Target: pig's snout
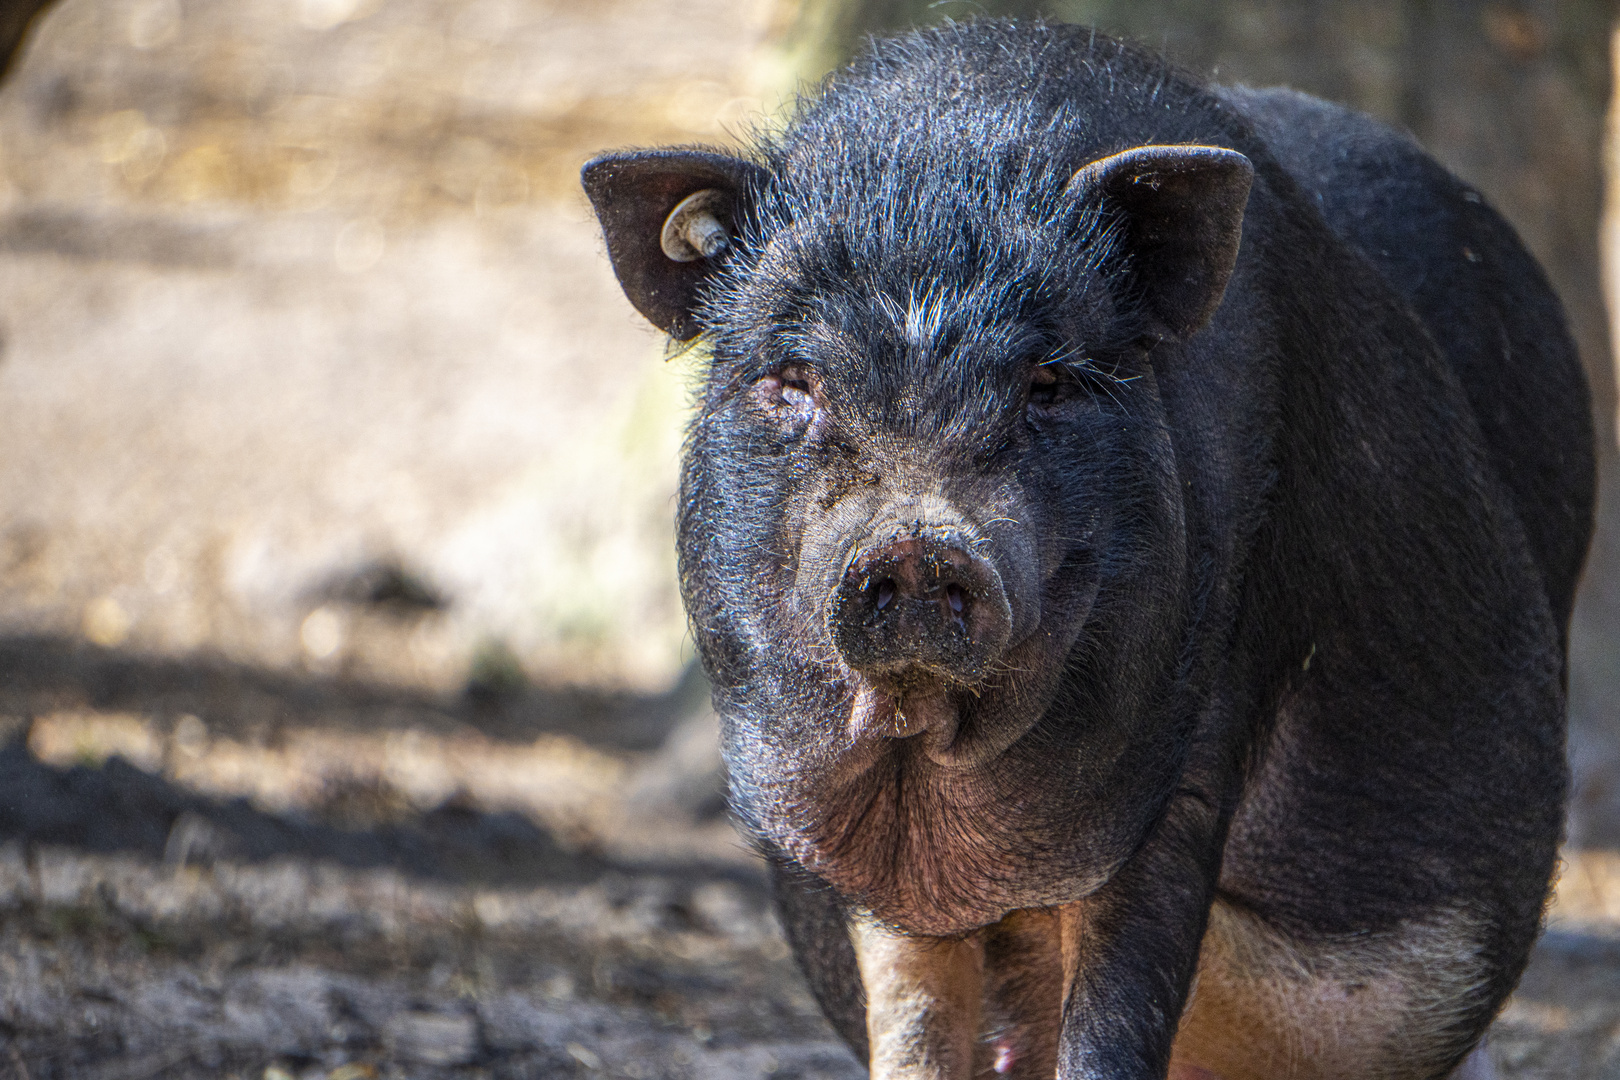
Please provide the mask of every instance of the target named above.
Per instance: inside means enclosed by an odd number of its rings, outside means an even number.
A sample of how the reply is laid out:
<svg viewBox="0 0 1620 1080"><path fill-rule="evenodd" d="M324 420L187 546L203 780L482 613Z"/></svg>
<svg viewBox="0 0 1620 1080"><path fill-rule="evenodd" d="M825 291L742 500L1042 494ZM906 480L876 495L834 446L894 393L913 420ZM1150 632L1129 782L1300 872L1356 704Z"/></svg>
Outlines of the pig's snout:
<svg viewBox="0 0 1620 1080"><path fill-rule="evenodd" d="M847 664L863 675L888 681L926 672L960 684L980 681L1008 644L1013 614L999 573L987 559L973 552L957 533L900 536L856 551L834 593L827 618L833 641Z"/></svg>

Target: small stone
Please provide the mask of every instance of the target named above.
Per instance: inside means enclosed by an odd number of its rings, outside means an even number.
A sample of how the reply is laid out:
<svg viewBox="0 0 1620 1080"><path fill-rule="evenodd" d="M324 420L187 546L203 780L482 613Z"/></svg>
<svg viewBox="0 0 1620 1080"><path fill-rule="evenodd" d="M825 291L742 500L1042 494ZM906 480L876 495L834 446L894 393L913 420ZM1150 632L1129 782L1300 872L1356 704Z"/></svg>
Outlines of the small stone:
<svg viewBox="0 0 1620 1080"><path fill-rule="evenodd" d="M448 1066L467 1064L477 1057L479 1049L479 1038L474 1018L466 1015L449 1015L417 1011L397 1015L386 1024L385 1039L393 1054L404 1059L422 1064Z"/></svg>
<svg viewBox="0 0 1620 1080"><path fill-rule="evenodd" d="M126 609L113 597L108 595L97 598L86 607L82 621L82 629L85 637L97 645L107 648L115 648L125 642L133 621Z"/></svg>
<svg viewBox="0 0 1620 1080"><path fill-rule="evenodd" d="M570 1042L565 1047L567 1053L586 1068L596 1072L602 1069L602 1062L599 1056L589 1049L578 1043Z"/></svg>
<svg viewBox="0 0 1620 1080"><path fill-rule="evenodd" d="M358 1062L352 1062L339 1067L328 1074L327 1080L375 1080L378 1074L376 1068L368 1063Z"/></svg>

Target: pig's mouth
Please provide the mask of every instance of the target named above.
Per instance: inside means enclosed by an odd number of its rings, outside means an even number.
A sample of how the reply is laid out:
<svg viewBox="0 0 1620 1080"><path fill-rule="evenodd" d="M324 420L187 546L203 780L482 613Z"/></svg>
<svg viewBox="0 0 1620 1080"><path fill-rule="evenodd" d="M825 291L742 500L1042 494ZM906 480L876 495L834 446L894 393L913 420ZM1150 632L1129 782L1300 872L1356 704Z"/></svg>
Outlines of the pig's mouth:
<svg viewBox="0 0 1620 1080"><path fill-rule="evenodd" d="M1091 611L1100 584L1094 579L1069 600L1069 619L1027 634L1010 646L978 681L967 682L928 666L914 664L868 673L843 665L842 678L848 690L847 732L853 750L850 764L875 761L885 744L902 744L921 752L936 765L955 771L983 765L1007 750L1037 724L1052 704L1068 653Z"/></svg>
<svg viewBox="0 0 1620 1080"><path fill-rule="evenodd" d="M908 739L921 736L924 750L940 764L948 764L949 751L958 738L961 711L956 695L972 692L966 687L953 684L935 674L920 670L905 670L895 674L871 678L852 672L849 681L853 691L849 722L851 738L857 742L874 739Z"/></svg>
<svg viewBox="0 0 1620 1080"><path fill-rule="evenodd" d="M910 671L874 678L850 671L845 681L850 690L847 719L852 761L871 763L887 749L919 751L936 766L955 771L972 768L997 757L1038 721L1051 697L1048 686L1014 685L1009 675L973 685L954 682L932 673Z"/></svg>

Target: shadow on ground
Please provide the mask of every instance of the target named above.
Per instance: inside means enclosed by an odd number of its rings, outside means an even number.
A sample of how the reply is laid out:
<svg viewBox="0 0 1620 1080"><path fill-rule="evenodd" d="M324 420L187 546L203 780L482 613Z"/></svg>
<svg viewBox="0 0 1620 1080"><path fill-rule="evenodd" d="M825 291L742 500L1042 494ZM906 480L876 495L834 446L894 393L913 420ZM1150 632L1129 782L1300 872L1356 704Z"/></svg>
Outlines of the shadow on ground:
<svg viewBox="0 0 1620 1080"><path fill-rule="evenodd" d="M497 685L471 684L460 697L447 698L334 677L292 674L206 656L168 658L107 649L65 637L20 635L0 638L0 715L28 716L63 707L86 706L102 710L127 709L159 716L198 715L217 731L260 739L273 738L277 727L314 718L334 730L373 732L406 727L442 732L468 727L496 740L527 741L543 733L569 735L595 747L629 751L657 749L680 718L707 700L708 686L694 665L669 693L653 695L519 684Z"/></svg>
<svg viewBox="0 0 1620 1080"><path fill-rule="evenodd" d="M561 735L597 749L645 761L642 774L662 764L656 753L679 723L707 702L707 685L695 668L667 694L653 696L520 686L497 690L476 687L451 700L334 678L299 677L211 658L168 659L138 656L56 638L16 637L0 640L0 717L13 716L11 738L0 750L0 841L63 846L93 853L123 852L177 866L222 860L260 862L282 857L327 861L350 868L389 868L412 876L477 886L585 882L610 872L720 876L755 889L758 878L745 867L694 864L689 856L624 858L605 853L586 836L559 837L529 814L479 806L475 792L459 791L434 806L415 808L383 784L359 782L321 792L318 803L275 813L244 799L215 799L113 756L103 763L67 766L38 760L25 741L31 718L66 709L134 713L162 729L181 717L201 717L211 733L274 747L290 730L315 728L381 739L400 731L455 735L473 732L495 743L524 744L544 735ZM717 795L689 808L694 819L713 820L722 809Z"/></svg>
<svg viewBox="0 0 1620 1080"><path fill-rule="evenodd" d="M578 883L597 878L610 870L645 871L648 867L624 867L591 853L565 850L546 830L516 812L492 813L453 803L369 828L342 828L295 813L279 815L253 808L246 800L217 801L198 796L115 757L102 766L59 769L36 760L19 738L0 750L0 838L25 844L69 847L88 853L125 853L159 861L169 866L208 865L218 861L263 862L282 857L327 861L350 868L390 868L411 876L484 885L511 885L541 882Z"/></svg>

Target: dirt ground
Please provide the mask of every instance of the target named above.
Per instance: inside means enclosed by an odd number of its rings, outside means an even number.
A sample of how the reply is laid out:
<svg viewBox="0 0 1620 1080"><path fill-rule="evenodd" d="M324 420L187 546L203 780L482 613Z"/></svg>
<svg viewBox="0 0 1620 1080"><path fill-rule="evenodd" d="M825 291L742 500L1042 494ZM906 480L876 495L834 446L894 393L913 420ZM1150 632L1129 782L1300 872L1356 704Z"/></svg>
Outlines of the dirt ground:
<svg viewBox="0 0 1620 1080"><path fill-rule="evenodd" d="M859 1077L864 1070L828 1029L798 977L769 907L760 866L725 822L704 688L693 678L658 698L484 687L449 701L345 681L306 679L224 663L168 662L53 638L0 642L0 667L20 674L0 691L0 1074L23 1079L192 1077L359 1079L370 1077ZM1550 931L1491 1039L1504 1078L1620 1076L1620 859L1594 853L1571 858Z"/></svg>
<svg viewBox="0 0 1620 1080"><path fill-rule="evenodd" d="M376 687L294 680L261 671L147 661L43 638L0 645L0 666L24 674L0 692L6 741L0 768L0 1075L44 1078L480 1076L846 1077L862 1071L818 1016L769 914L760 869L723 820L701 685L656 698L480 691L447 704Z"/></svg>

